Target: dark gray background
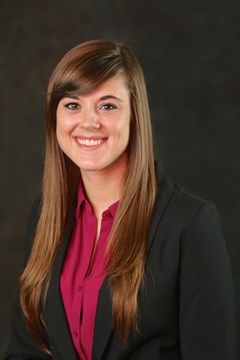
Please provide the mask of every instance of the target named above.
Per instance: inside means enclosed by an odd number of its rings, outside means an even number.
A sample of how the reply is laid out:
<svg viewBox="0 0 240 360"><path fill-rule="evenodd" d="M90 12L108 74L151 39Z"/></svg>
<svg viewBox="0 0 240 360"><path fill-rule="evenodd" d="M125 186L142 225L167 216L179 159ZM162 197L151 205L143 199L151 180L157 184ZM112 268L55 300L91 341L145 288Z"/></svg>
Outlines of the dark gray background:
<svg viewBox="0 0 240 360"><path fill-rule="evenodd" d="M1 304L0 311L0 356L5 349L8 339L8 327L11 305L21 264L25 230L31 204L40 190L44 145L43 130L44 96L49 76L57 62L67 50L85 40L93 38L112 38L128 43L136 53L144 70L148 88L153 121L156 150L170 176L188 190L216 203L220 211L233 270L237 305L240 301L239 284L239 259L240 169L239 165L240 145L240 110L239 97L240 75L240 4L239 0L171 0L123 1L43 0L0 0L0 162L1 166L0 189L1 204L0 209L0 262L1 266L0 277Z"/></svg>

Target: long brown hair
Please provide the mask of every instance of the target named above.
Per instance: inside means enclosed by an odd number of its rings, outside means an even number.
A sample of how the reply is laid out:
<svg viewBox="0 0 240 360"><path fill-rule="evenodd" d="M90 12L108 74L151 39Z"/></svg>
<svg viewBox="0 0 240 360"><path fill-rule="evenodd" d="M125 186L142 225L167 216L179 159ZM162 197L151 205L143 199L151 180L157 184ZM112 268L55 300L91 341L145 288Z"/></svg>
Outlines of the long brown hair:
<svg viewBox="0 0 240 360"><path fill-rule="evenodd" d="M120 73L124 75L131 97L132 117L130 134L128 170L120 204L109 240L109 247L111 254L107 269L107 275L112 298L112 304L113 322L119 333L123 343L127 342L130 331L137 332L138 316L138 304L137 297L139 289L143 281L147 243L156 194L156 188L152 139L151 123L146 88L141 68L133 53L124 45L106 40L94 40L80 44L68 52L57 65L50 79L47 95L46 108L46 148L41 209L32 250L26 266L20 278L20 299L22 308L32 335L45 351L49 351L45 338L46 330L44 320L44 302L47 292L54 261L64 233L71 207L72 200L75 194L80 172L76 165L64 155L57 142L56 135L56 110L59 102L63 97L90 93L107 80Z"/></svg>

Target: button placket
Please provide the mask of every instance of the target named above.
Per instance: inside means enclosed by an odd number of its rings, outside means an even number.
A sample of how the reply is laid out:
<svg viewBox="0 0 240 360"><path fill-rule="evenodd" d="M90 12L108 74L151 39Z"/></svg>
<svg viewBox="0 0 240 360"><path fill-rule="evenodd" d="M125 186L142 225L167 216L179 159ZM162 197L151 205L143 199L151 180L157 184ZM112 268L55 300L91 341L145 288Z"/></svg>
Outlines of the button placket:
<svg viewBox="0 0 240 360"><path fill-rule="evenodd" d="M82 291L82 285L78 284L80 285L77 285L77 291L80 292Z"/></svg>
<svg viewBox="0 0 240 360"><path fill-rule="evenodd" d="M74 337L78 337L78 331L74 330L73 333Z"/></svg>
<svg viewBox="0 0 240 360"><path fill-rule="evenodd" d="M111 212L108 210L106 210L103 215L103 219L111 219L112 217Z"/></svg>

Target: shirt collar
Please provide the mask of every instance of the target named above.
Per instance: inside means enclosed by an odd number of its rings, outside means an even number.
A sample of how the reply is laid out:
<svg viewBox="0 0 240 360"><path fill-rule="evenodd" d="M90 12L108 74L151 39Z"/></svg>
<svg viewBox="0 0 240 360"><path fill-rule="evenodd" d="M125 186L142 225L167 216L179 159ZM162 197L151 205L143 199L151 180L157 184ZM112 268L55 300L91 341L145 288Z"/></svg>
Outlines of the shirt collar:
<svg viewBox="0 0 240 360"><path fill-rule="evenodd" d="M84 206L86 206L87 209L93 213L92 205L90 203L87 199L85 193L83 184L81 180L79 181L78 190L78 197L76 211L75 216L76 214L76 218L78 218L83 207ZM119 205L119 200L109 206L103 213L103 217L106 218L110 218L110 217L114 219L116 215L117 210Z"/></svg>
<svg viewBox="0 0 240 360"><path fill-rule="evenodd" d="M113 219L115 218L116 214L119 204L119 200L117 201L111 205L109 207L107 210L111 215Z"/></svg>

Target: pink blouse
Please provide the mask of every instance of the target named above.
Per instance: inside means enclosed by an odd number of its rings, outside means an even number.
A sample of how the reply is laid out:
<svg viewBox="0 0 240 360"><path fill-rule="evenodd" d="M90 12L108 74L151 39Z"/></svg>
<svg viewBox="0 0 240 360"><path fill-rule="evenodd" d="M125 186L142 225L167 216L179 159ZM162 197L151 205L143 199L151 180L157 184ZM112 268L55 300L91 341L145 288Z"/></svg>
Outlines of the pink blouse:
<svg viewBox="0 0 240 360"><path fill-rule="evenodd" d="M98 297L98 293L106 274L104 273L106 260L104 253L106 242L111 230L118 206L119 202L112 204L102 215L101 229L94 257L92 258L94 247L97 228L97 220L93 212L92 206L85 197L82 184L80 182L78 193L78 201L74 228L65 259L60 280L60 287L64 306L70 330L74 344L80 360L90 360L92 352L94 328L95 319Z"/></svg>

